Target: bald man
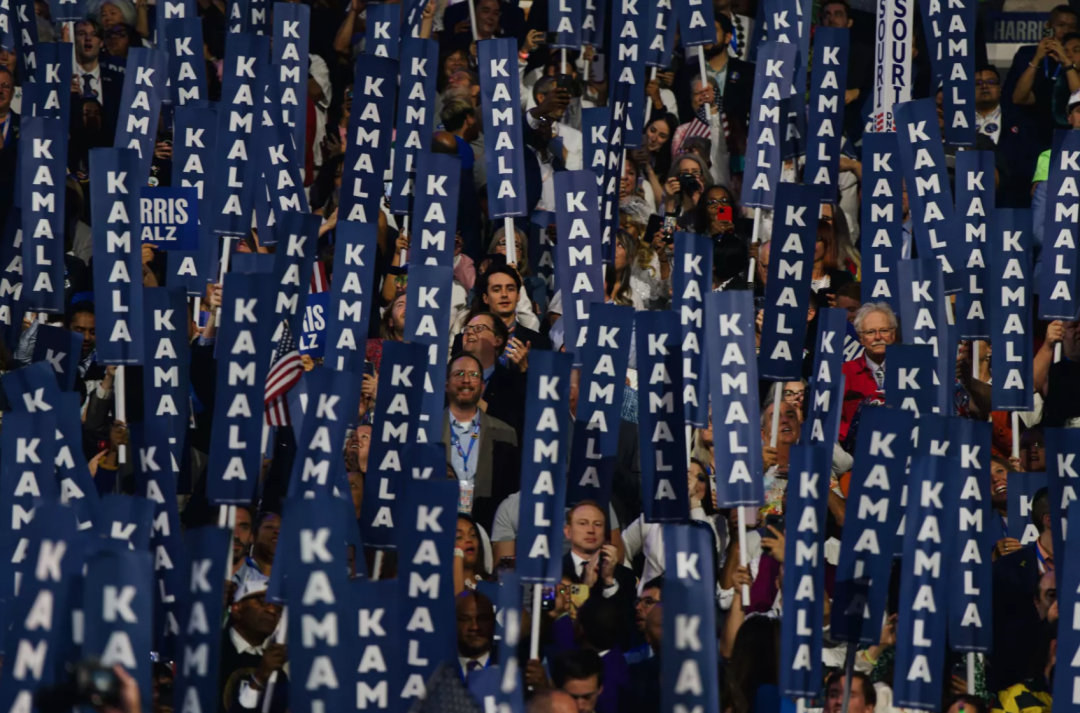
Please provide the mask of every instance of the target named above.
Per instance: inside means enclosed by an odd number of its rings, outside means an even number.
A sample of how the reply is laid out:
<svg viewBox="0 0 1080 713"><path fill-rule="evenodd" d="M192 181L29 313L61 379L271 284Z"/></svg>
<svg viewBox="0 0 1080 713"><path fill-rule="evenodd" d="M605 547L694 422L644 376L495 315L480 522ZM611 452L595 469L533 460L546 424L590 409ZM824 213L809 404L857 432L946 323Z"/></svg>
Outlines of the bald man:
<svg viewBox="0 0 1080 713"><path fill-rule="evenodd" d="M456 597L457 636L459 672L463 680L467 680L469 674L495 664L493 656L495 625L495 612L491 601L485 596L474 590L466 590Z"/></svg>

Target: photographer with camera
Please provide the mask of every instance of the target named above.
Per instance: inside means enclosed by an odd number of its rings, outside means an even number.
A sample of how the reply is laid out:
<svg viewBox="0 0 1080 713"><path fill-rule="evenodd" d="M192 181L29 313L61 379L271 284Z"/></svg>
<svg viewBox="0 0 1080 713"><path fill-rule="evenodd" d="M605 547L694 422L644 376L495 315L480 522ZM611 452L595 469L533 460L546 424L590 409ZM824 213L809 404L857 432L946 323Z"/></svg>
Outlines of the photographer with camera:
<svg viewBox="0 0 1080 713"><path fill-rule="evenodd" d="M665 214L669 216L678 215L677 225L680 229L691 230L695 220L695 208L701 196L712 184L708 170L703 161L695 155L685 154L675 162L664 185L665 203Z"/></svg>

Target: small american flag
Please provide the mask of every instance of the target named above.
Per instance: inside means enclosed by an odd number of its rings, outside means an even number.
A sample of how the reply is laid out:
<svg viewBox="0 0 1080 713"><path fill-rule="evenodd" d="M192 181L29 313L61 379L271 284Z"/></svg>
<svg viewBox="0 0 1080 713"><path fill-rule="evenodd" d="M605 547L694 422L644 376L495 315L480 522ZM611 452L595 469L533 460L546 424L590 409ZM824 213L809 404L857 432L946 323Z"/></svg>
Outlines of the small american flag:
<svg viewBox="0 0 1080 713"><path fill-rule="evenodd" d="M703 103L697 111L687 130L683 140L692 137L699 137L711 139L711 128L708 109L709 105ZM722 128L725 140L729 137L729 131L727 119L723 112L722 101L722 97L717 91L715 102L713 106L713 111L717 112L720 118Z"/></svg>
<svg viewBox="0 0 1080 713"><path fill-rule="evenodd" d="M267 424L274 426L283 426L291 423L285 395L300 379L304 371L303 365L296 345L293 339L287 322L283 322L281 337L276 346L265 386L264 402Z"/></svg>
<svg viewBox="0 0 1080 713"><path fill-rule="evenodd" d="M325 264L321 261L315 261L311 277L309 293L315 294L327 291L329 287L326 274L326 269Z"/></svg>

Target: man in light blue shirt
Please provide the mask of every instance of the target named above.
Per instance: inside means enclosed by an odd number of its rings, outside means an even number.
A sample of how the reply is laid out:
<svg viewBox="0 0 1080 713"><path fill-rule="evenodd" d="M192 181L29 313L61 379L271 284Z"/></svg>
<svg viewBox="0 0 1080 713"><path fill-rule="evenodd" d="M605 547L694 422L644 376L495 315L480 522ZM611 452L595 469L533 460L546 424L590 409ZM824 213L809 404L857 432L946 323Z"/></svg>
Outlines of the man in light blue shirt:
<svg viewBox="0 0 1080 713"><path fill-rule="evenodd" d="M452 362L448 376L446 390L449 403L448 418L450 429L450 448L451 464L461 483L473 483L477 470L481 422L478 405L483 391L483 368L479 360L468 354L461 354Z"/></svg>

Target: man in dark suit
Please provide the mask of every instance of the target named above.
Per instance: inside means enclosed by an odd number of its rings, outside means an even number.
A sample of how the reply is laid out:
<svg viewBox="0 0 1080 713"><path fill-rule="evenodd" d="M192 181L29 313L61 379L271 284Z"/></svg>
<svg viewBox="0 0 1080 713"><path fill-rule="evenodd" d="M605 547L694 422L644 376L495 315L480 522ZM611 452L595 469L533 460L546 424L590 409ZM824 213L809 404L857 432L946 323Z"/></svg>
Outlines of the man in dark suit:
<svg viewBox="0 0 1080 713"><path fill-rule="evenodd" d="M1054 572L1054 558L1049 497L1046 488L1042 488L1034 495L1030 516L1040 534L1036 542L1005 553L993 563L993 647L990 655L989 690L1003 690L1023 679L1038 642L1033 634L1038 628L1042 613L1039 604L1040 579L1048 572Z"/></svg>
<svg viewBox="0 0 1080 713"><path fill-rule="evenodd" d="M483 368L480 361L470 354L460 353L451 360L447 373L446 392L449 406L444 415L442 438L446 446L447 460L466 489L471 484L473 496L472 514L479 524L490 531L496 508L503 499L520 488L520 453L516 432L504 422L489 415L479 408L483 385Z"/></svg>
<svg viewBox="0 0 1080 713"><path fill-rule="evenodd" d="M1014 104L1002 104L1001 78L997 68L988 64L976 70L976 124L978 133L988 137L996 146L996 152L1008 169L1002 176L996 195L997 205L1001 207L1026 208L1031 206L1031 186L1037 162L1042 146L1039 139L1038 128L1028 115Z"/></svg>
<svg viewBox="0 0 1080 713"><path fill-rule="evenodd" d="M636 583L633 572L618 562L618 553L616 547L608 541L606 515L595 502L587 500L579 503L567 511L563 534L570 543L570 551L563 557L563 576L573 583L586 585L590 588L589 599L601 598L604 604L615 610L623 625L620 629L624 638L619 643L628 648L630 635L633 630Z"/></svg>
<svg viewBox="0 0 1080 713"><path fill-rule="evenodd" d="M462 350L478 359L482 365L484 382L480 407L489 415L506 423L512 427L520 440L524 423L524 402L527 382L524 371L527 366L528 349L518 340L513 347L509 345L510 340L506 325L493 314L481 313L471 318L462 331ZM503 358L504 354L509 357L506 364Z"/></svg>
<svg viewBox="0 0 1080 713"><path fill-rule="evenodd" d="M550 341L538 332L518 323L516 311L522 287L522 279L515 269L505 265L491 267L477 284L483 303L490 312L503 320L509 332L508 347L515 347L513 340L517 340L521 345L544 350L550 349Z"/></svg>
<svg viewBox="0 0 1080 713"><path fill-rule="evenodd" d="M467 679L469 674L497 664L494 655L495 612L492 602L484 595L474 590L464 590L456 599L457 642L458 648L458 669L463 681Z"/></svg>

